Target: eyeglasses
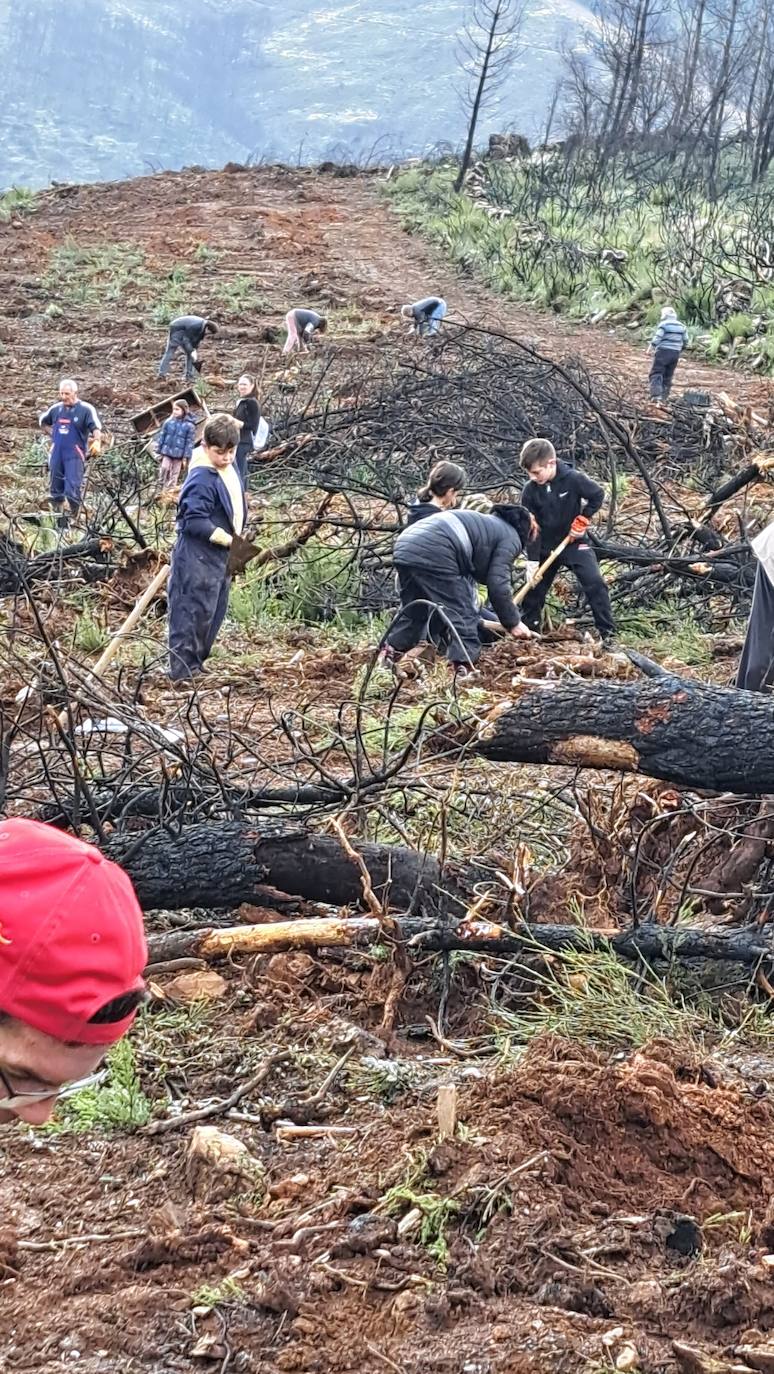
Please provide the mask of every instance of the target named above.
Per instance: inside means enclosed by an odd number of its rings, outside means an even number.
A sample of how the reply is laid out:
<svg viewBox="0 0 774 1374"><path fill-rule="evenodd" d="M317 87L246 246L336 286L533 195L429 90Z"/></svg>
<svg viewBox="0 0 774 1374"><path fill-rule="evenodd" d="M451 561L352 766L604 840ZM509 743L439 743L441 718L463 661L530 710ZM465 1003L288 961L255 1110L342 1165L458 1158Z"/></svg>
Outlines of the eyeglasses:
<svg viewBox="0 0 774 1374"><path fill-rule="evenodd" d="M45 1091L26 1093L16 1092L3 1071L0 1068L0 1083L8 1096L0 1097L0 1110L8 1110L14 1108L20 1108L53 1098L67 1097L76 1093L87 1087L101 1083L106 1078L106 1071L104 1070L78 1080L63 1084L56 1088L50 1088Z"/></svg>

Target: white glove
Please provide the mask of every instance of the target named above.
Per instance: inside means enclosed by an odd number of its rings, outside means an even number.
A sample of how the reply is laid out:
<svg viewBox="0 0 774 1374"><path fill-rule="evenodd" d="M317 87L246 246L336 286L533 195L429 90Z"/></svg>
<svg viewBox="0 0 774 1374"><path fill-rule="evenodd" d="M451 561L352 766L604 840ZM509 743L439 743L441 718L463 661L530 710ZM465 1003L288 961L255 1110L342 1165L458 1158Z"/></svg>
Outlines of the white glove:
<svg viewBox="0 0 774 1374"><path fill-rule="evenodd" d="M221 528L216 527L211 534L208 541L222 547L230 547L232 543L232 535Z"/></svg>
<svg viewBox="0 0 774 1374"><path fill-rule="evenodd" d="M528 560L525 565L526 581L529 582L534 576L540 566L537 561L530 561Z"/></svg>

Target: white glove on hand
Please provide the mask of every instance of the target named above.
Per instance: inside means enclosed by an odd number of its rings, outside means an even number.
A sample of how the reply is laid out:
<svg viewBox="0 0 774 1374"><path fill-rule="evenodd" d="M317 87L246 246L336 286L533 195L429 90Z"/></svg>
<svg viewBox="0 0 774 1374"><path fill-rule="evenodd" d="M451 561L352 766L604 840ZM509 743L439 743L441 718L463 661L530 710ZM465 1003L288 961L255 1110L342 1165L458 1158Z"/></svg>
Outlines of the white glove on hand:
<svg viewBox="0 0 774 1374"><path fill-rule="evenodd" d="M534 576L540 566L537 561L530 561L528 560L525 565L526 581L529 582Z"/></svg>
<svg viewBox="0 0 774 1374"><path fill-rule="evenodd" d="M232 543L232 535L217 526L211 534L209 538L209 542L224 547L230 547Z"/></svg>

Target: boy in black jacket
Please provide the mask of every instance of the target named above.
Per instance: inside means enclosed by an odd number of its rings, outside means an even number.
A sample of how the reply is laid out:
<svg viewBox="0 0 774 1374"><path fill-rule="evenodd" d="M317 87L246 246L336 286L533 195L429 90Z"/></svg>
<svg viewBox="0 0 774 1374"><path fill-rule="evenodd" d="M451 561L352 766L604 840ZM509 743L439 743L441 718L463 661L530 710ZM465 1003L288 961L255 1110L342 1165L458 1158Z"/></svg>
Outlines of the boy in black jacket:
<svg viewBox="0 0 774 1374"><path fill-rule="evenodd" d="M591 519L601 508L604 498L604 489L580 471L557 459L554 447L547 439L532 439L523 446L520 461L529 478L522 492L522 503L534 517L540 528L538 560L541 564L567 535L571 534L571 542L538 583L526 596L522 608L525 621L530 628L539 629L542 612L548 591L561 568L569 568L577 579L588 601L598 631L604 643L614 638L615 628L607 586L600 571L595 552L585 536Z"/></svg>

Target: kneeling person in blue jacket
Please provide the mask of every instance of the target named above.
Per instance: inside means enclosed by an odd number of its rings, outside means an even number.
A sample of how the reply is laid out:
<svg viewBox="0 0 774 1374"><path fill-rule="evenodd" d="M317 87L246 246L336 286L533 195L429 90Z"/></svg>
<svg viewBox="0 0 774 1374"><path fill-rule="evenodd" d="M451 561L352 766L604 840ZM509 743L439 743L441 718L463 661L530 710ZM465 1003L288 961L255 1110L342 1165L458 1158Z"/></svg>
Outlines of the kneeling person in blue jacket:
<svg viewBox="0 0 774 1374"><path fill-rule="evenodd" d="M209 418L204 428L202 447L195 454L178 502L177 539L173 552L168 594L170 679L183 682L200 673L211 651L226 613L231 580L228 570L229 550L235 536L240 536L246 523L247 509L244 488L233 462L241 429L232 416L217 414Z"/></svg>
<svg viewBox="0 0 774 1374"><path fill-rule="evenodd" d="M401 609L385 641L386 649L394 655L403 654L426 638L443 648L450 663L456 668L474 665L480 653L478 585L485 585L495 614L506 631L514 637L529 637L531 632L523 622L512 595L512 565L531 537L532 521L528 512L519 505L495 504L490 515L471 510L444 511L406 527L396 540L393 560L398 575Z"/></svg>

